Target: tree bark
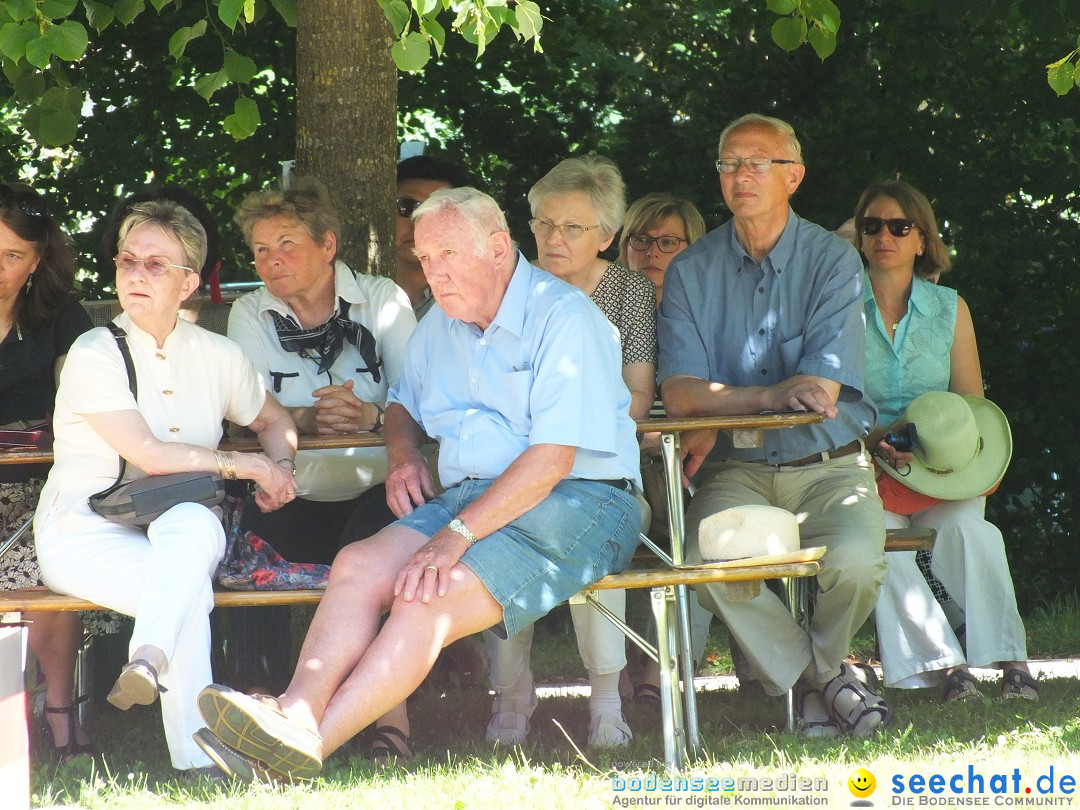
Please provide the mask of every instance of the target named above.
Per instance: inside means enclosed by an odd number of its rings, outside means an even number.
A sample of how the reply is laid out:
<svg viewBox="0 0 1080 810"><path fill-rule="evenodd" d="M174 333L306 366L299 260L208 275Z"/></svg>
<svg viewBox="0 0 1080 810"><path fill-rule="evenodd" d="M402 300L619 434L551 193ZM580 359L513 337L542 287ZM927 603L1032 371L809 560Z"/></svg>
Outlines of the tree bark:
<svg viewBox="0 0 1080 810"><path fill-rule="evenodd" d="M296 173L314 175L325 183L343 218L337 254L357 272L392 276L394 272L394 211L396 140L397 71L390 54L391 29L379 5L371 0L304 0L297 4L297 102Z"/></svg>

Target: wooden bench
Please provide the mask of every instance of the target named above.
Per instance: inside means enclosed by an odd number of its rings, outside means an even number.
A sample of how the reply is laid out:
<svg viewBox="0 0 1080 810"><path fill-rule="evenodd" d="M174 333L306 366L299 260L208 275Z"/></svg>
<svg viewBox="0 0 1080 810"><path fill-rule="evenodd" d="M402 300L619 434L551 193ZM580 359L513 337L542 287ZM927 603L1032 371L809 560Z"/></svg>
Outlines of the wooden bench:
<svg viewBox="0 0 1080 810"><path fill-rule="evenodd" d="M740 582L787 578L790 582L815 575L820 568L817 562L783 566L763 566L707 571L687 571L671 567L683 563L683 512L678 433L685 430L716 429L730 432L736 447L752 447L761 445L763 429L783 429L822 421L820 414L798 413L680 419L644 420L637 425L640 433L661 433L661 447L668 479L669 534L673 543L670 557L654 547L666 567L629 571L603 578L588 589L649 588L660 643L654 648L634 633L630 637L661 665L662 716L665 746L665 762L670 771L683 769L688 755L696 757L700 750L688 633L687 586L711 582ZM36 610L83 610L97 607L77 598L55 594L44 587L19 591L0 592L0 624L18 624L21 613ZM320 601L322 591L239 592L218 590L215 594L215 607L308 604ZM346 436L303 436L300 441L300 449L382 446L382 437L371 433ZM13 451L0 454L0 464L52 462L51 453L39 451ZM222 450L259 451L255 440L223 441ZM790 608L796 617L805 614L805 604L793 602ZM0 667L13 666L13 661L0 661ZM0 762L0 769L11 763Z"/></svg>

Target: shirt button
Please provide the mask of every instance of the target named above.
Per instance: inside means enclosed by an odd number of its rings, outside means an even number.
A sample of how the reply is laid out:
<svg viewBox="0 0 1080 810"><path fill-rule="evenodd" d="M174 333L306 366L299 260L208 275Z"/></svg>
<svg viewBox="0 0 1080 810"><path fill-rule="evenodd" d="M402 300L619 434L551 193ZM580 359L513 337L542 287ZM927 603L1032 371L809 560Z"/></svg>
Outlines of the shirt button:
<svg viewBox="0 0 1080 810"><path fill-rule="evenodd" d="M759 330L759 335L763 335L765 334L765 330L762 328L760 329Z"/></svg>
<svg viewBox="0 0 1080 810"><path fill-rule="evenodd" d="M766 375L767 373L767 369L763 369L765 368L761 369L761 373L762 375Z"/></svg>
<svg viewBox="0 0 1080 810"><path fill-rule="evenodd" d="M773 457L775 457L778 455L777 451L773 451L769 454Z"/></svg>
<svg viewBox="0 0 1080 810"><path fill-rule="evenodd" d="M479 344L482 346L486 346L487 345L487 341L484 337L479 340Z"/></svg>
<svg viewBox="0 0 1080 810"><path fill-rule="evenodd" d="M462 435L462 440L468 440L469 438L469 434L465 433L463 434Z"/></svg>
<svg viewBox="0 0 1080 810"><path fill-rule="evenodd" d="M764 293L764 287L759 287L758 290L759 293Z"/></svg>
<svg viewBox="0 0 1080 810"><path fill-rule="evenodd" d="M471 383L475 385L477 382L477 376L476 378L475 376L470 378Z"/></svg>
<svg viewBox="0 0 1080 810"><path fill-rule="evenodd" d="M179 433L181 429L178 427L170 427L169 430L170 433Z"/></svg>
<svg viewBox="0 0 1080 810"><path fill-rule="evenodd" d="M169 389L163 389L162 392L165 395L171 395L174 393L173 390Z"/></svg>

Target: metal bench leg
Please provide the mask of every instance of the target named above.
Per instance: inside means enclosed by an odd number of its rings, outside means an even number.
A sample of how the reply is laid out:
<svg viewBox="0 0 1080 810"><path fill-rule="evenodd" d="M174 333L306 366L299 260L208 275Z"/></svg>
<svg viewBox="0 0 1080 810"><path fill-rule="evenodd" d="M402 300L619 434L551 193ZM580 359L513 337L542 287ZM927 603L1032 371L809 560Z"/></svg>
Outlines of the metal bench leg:
<svg viewBox="0 0 1080 810"><path fill-rule="evenodd" d="M689 620L689 610L688 599L697 597L691 596L686 585L677 585L675 589L675 620L678 624L678 633L676 637L680 644L678 657L683 690L682 695L684 705L687 749L691 759L697 759L700 755L700 744L696 703L696 694L694 686L695 669Z"/></svg>
<svg viewBox="0 0 1080 810"><path fill-rule="evenodd" d="M793 577L786 580L785 587L788 605L792 617L800 627L808 631L808 586L809 578ZM786 698L787 710L786 726L788 731L794 731L796 726L795 695L795 690L794 686L788 690Z"/></svg>
<svg viewBox="0 0 1080 810"><path fill-rule="evenodd" d="M686 742L683 721L683 706L673 654L675 643L673 621L674 592L672 587L658 587L650 589L651 603L658 633L657 651L659 659L662 720L666 768L670 772L679 772L685 765Z"/></svg>

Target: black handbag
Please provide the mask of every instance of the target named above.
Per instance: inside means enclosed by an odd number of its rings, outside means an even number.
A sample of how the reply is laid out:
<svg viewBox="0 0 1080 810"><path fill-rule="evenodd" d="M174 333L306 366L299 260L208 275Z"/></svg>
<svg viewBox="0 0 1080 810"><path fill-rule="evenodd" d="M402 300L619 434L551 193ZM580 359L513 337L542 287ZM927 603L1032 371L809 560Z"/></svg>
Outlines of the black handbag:
<svg viewBox="0 0 1080 810"><path fill-rule="evenodd" d="M126 460L120 455L119 470L116 482L106 489L89 497L89 506L94 512L115 522L132 525L146 526L166 511L179 503L192 502L211 508L218 506L224 498L224 486L222 477L209 472L187 472L145 477L122 484L126 469ZM118 325L110 323L108 327L116 340L126 366L130 390L137 401L137 382L126 334Z"/></svg>

